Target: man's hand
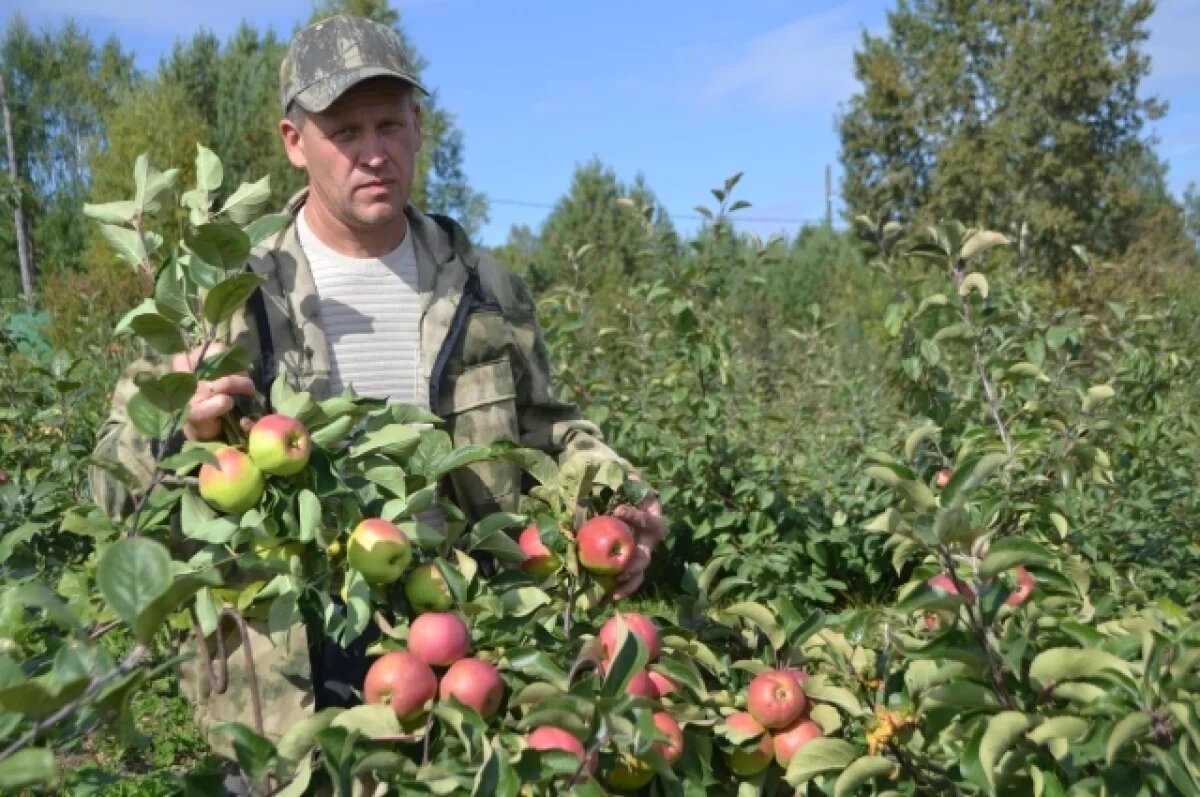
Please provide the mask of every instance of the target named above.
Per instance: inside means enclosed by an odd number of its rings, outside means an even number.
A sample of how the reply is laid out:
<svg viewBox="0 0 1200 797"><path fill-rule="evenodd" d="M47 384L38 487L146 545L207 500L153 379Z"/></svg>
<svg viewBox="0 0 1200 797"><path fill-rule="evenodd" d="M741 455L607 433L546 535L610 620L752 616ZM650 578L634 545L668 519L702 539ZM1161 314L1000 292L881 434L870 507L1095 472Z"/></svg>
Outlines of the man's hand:
<svg viewBox="0 0 1200 797"><path fill-rule="evenodd" d="M643 582L644 573L650 562L653 549L664 540L668 529L657 494L652 491L636 506L628 505L618 506L613 512L613 516L629 525L635 536L635 552L628 567L618 576L617 587L612 594L613 599L622 599L636 592Z"/></svg>
<svg viewBox="0 0 1200 797"><path fill-rule="evenodd" d="M248 375L243 373L224 376L214 380L199 380L188 407L188 420L183 429L186 439L197 441L211 441L221 436L224 417L233 409L235 396L254 396L256 391L254 384ZM194 349L188 353L175 355L172 360L172 370L179 372L194 372L198 365L202 349ZM224 350L224 346L218 343L212 343L205 352L205 360ZM244 417L241 422L242 428L247 431L254 421Z"/></svg>

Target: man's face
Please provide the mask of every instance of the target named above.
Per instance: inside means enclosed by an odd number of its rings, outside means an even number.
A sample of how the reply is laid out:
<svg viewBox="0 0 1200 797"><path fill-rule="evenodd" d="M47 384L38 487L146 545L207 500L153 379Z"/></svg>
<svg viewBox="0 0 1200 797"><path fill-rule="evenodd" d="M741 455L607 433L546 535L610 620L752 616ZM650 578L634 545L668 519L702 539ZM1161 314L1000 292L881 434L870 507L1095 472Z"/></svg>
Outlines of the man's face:
<svg viewBox="0 0 1200 797"><path fill-rule="evenodd" d="M416 155L422 143L419 108L404 85L391 78L369 79L353 87L322 113L309 115L299 126L286 118L279 124L289 159L293 165L308 170L311 201L318 202L334 219L352 229L375 228L391 224L401 217L413 185Z"/></svg>

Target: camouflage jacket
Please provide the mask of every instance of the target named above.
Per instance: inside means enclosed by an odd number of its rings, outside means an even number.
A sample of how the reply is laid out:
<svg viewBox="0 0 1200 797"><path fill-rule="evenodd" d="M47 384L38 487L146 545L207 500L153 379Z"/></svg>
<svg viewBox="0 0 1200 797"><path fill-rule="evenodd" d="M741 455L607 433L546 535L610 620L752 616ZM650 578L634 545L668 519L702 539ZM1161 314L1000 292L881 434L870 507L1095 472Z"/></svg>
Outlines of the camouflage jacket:
<svg viewBox="0 0 1200 797"><path fill-rule="evenodd" d="M421 314L420 331L422 374L430 386L430 408L444 419L456 446L511 440L564 459L578 455L606 459L620 459L604 443L597 427L584 419L576 406L556 398L551 388L548 358L531 293L520 279L500 266L491 256L472 247L463 229L447 218L424 214L410 206L405 210L417 253ZM252 251L248 267L265 277L260 300L252 301L232 325L233 340L250 350L253 376L264 393L275 374L285 375L297 390L309 390L318 401L330 396L330 363L311 271L298 241L295 225L290 225ZM305 630L299 625L283 645L273 644L263 622L248 621L267 735L275 738L314 708ZM224 694L213 693L207 666L196 659L184 665L180 684L197 705L197 719L205 730L234 719L253 727L239 636L229 626L226 641L229 685ZM129 421L125 406L135 391L134 374L164 366L144 360L132 364L115 389L111 414L99 433L95 455L122 463L144 488L152 481L153 465L150 442ZM521 487L521 470L511 463L481 463L452 475L453 498L474 519L495 511L514 511ZM95 467L90 475L94 500L113 517L123 516L132 506L134 495L108 472ZM228 742L219 736L209 738L217 750L229 754ZM307 196L303 191L287 207L294 215Z"/></svg>
<svg viewBox="0 0 1200 797"><path fill-rule="evenodd" d="M422 376L430 387L430 409L443 418L456 446L508 439L564 459L576 455L616 460L595 425L583 418L577 407L556 397L551 388L548 358L532 297L523 281L500 266L490 255L473 248L460 226L445 217L424 214L410 206L405 210L416 245L422 313L420 325ZM254 302L233 322L233 339L251 351L252 375L263 392L275 374L286 375L296 390L309 390L318 401L330 396L330 362L312 275L292 224L252 251L248 267L265 277L261 303ZM95 454L122 463L144 487L151 481L153 465L150 444L127 419L126 404L137 389L132 377L139 372L162 367L144 360L133 363L115 389L111 414L100 431ZM453 480L454 498L472 517L513 508L520 491L520 471L514 464L476 465ZM93 469L91 476L92 497L114 518L122 515L133 505L131 492L104 470ZM287 207L295 214L307 195L302 191ZM265 319L254 316L252 306L265 312Z"/></svg>

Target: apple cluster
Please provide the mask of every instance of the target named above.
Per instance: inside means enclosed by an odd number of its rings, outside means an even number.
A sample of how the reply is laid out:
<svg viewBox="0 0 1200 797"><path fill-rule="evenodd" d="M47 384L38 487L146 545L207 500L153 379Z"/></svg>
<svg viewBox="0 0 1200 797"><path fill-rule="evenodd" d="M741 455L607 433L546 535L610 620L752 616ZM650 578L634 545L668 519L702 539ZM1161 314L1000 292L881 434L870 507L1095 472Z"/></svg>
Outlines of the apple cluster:
<svg viewBox="0 0 1200 797"><path fill-rule="evenodd" d="M726 727L746 741L726 754L730 769L740 776L754 776L768 767L773 760L786 770L797 751L811 741L823 735L823 729L811 717L812 701L808 699L803 685L809 676L800 669L773 669L757 674L746 689L746 710L726 717ZM745 749L752 742L756 743L751 749Z"/></svg>
<svg viewBox="0 0 1200 797"><path fill-rule="evenodd" d="M206 463L201 467L199 475L199 489L201 497L217 510L232 514L241 514L256 506L262 498L266 484L265 475L292 476L304 469L310 457L312 445L309 432L302 422L288 415L270 414L258 420L250 430L246 453L232 445L222 446L214 451L216 464Z"/></svg>
<svg viewBox="0 0 1200 797"><path fill-rule="evenodd" d="M607 515L600 515L592 518L583 523L575 534L575 542L579 564L590 573L610 592L615 586L617 577L629 567L636 551L636 541L632 529L623 521ZM545 577L557 571L562 565L562 559L546 546L536 525L530 525L519 535L518 543L526 558L521 568L526 572L537 577Z"/></svg>

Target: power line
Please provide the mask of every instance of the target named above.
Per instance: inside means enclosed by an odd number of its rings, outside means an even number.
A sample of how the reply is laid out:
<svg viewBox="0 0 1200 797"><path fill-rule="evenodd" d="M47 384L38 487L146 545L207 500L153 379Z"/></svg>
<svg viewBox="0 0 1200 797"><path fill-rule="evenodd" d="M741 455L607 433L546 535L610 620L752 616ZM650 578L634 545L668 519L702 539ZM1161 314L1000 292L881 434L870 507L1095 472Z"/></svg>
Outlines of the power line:
<svg viewBox="0 0 1200 797"><path fill-rule="evenodd" d="M798 224L815 225L821 223L821 219L780 217L760 217L744 215L739 213L733 218L737 221L760 223ZM489 204L547 210L553 210L557 205L547 203L522 200L493 198L489 198ZM666 211L666 215L673 219L698 220L709 220L700 214L678 213Z"/></svg>

